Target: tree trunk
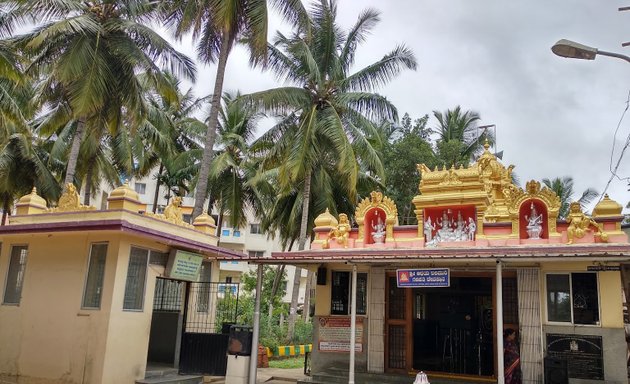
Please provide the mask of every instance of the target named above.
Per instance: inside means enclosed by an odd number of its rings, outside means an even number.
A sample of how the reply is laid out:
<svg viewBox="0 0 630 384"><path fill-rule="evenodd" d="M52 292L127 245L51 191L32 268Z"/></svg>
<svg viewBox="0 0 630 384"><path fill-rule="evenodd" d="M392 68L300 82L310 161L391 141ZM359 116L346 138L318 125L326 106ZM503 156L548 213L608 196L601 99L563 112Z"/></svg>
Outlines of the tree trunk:
<svg viewBox="0 0 630 384"><path fill-rule="evenodd" d="M88 206L90 205L91 193L92 193L91 188L91 183L93 176L95 163L96 161L96 156L90 158L86 175L85 186L85 192L83 205Z"/></svg>
<svg viewBox="0 0 630 384"><path fill-rule="evenodd" d="M77 123L76 131L73 137L70 153L68 159L65 178L63 188L69 183L74 183L74 178L79 155L80 146L83 140L85 133L85 122L80 119Z"/></svg>
<svg viewBox="0 0 630 384"><path fill-rule="evenodd" d="M217 228L217 232L216 236L218 237L218 241L217 245L220 243L222 234L222 225L224 220L223 215L224 215L224 211L222 207L220 207L218 217Z"/></svg>
<svg viewBox="0 0 630 384"><path fill-rule="evenodd" d="M311 292L313 288L314 272L310 270L308 270L306 283L305 290L304 304L303 309L302 318L305 322L309 322L310 316Z"/></svg>
<svg viewBox="0 0 630 384"><path fill-rule="evenodd" d="M210 167L210 162L213 155L213 146L215 141L218 122L218 116L221 105L221 97L227 61L231 45L228 34L224 33L219 53L218 64L215 81L214 90L212 97L210 113L208 119L208 125L205 140L205 144L202 157L195 194L195 204L192 216L193 220L202 213L203 207L206 197Z"/></svg>
<svg viewBox="0 0 630 384"><path fill-rule="evenodd" d="M279 287L279 283L283 274L285 269L285 264L279 266L275 276L274 277L274 281L272 287L272 291L271 296L272 300L269 305L268 327L269 325L270 327L273 314L273 299L277 293ZM292 239L289 245L288 250L289 252L292 248L294 243L294 239ZM284 248L283 251L287 251Z"/></svg>
<svg viewBox="0 0 630 384"><path fill-rule="evenodd" d="M276 273L274 277L271 294L271 299L269 304L268 317L268 326L270 326L272 321L274 305L274 299L277 293L279 286L279 284L284 272L285 266L286 265L282 264L277 267Z"/></svg>
<svg viewBox="0 0 630 384"><path fill-rule="evenodd" d="M159 197L160 183L160 178L162 174L164 166L162 162L160 162L160 164L158 174L156 180L156 187L154 195L153 205L152 212L155 214L157 210L157 206Z"/></svg>
<svg viewBox="0 0 630 384"><path fill-rule="evenodd" d="M2 216L1 223L2 226L6 225L6 222L10 207L10 198L9 196L5 196L3 203L3 212Z"/></svg>
<svg viewBox="0 0 630 384"><path fill-rule="evenodd" d="M294 333L295 329L295 323L297 319L297 308L299 295L299 291L301 279L301 271L302 269L296 266L295 269L292 292L290 307L289 317L288 321L287 338L289 343L293 342Z"/></svg>
<svg viewBox="0 0 630 384"><path fill-rule="evenodd" d="M304 250L306 241L308 224L309 210L310 199L311 179L312 170L308 169L305 174L304 190L303 195L302 212L300 230L300 235L298 245L298 250L300 251Z"/></svg>
<svg viewBox="0 0 630 384"><path fill-rule="evenodd" d="M308 223L310 198L311 176L312 170L308 168L305 174L303 197L302 212L300 230L300 234L298 242L298 250L300 251L304 250L306 241ZM299 291L299 284L301 276L301 268L296 267L294 280L294 284L290 308L287 336L289 340L292 340L294 332L296 318L297 316L297 310ZM297 280L297 289L295 283Z"/></svg>

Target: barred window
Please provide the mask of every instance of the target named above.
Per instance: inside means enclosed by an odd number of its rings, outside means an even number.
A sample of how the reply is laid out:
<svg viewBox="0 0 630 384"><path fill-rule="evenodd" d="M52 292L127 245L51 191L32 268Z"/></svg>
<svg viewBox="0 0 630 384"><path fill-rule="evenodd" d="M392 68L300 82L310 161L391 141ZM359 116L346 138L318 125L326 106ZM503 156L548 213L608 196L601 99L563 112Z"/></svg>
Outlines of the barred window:
<svg viewBox="0 0 630 384"><path fill-rule="evenodd" d="M331 307L331 314L340 315L348 315L352 312L350 306L351 300L351 294L352 290L351 283L351 272L343 271L332 271ZM356 313L362 315L366 314L367 304L367 273L357 273L357 280L356 303Z"/></svg>
<svg viewBox="0 0 630 384"><path fill-rule="evenodd" d="M100 309L103 285L107 251L108 247L108 243L91 244L88 266L88 271L84 289L82 308L96 309Z"/></svg>
<svg viewBox="0 0 630 384"><path fill-rule="evenodd" d="M21 293L23 285L28 251L28 247L24 245L25 246L13 246L11 250L8 273L5 287L4 300L4 304L15 304L19 305L21 300Z"/></svg>
<svg viewBox="0 0 630 384"><path fill-rule="evenodd" d="M126 283L124 297L123 310L134 310L143 311L143 303L149 251L145 249L132 247L129 260Z"/></svg>
<svg viewBox="0 0 630 384"><path fill-rule="evenodd" d="M567 273L563 274L547 274L546 279L547 309L547 320L553 322L566 322L576 324L589 324L593 325L599 323L599 305L597 275L594 273Z"/></svg>

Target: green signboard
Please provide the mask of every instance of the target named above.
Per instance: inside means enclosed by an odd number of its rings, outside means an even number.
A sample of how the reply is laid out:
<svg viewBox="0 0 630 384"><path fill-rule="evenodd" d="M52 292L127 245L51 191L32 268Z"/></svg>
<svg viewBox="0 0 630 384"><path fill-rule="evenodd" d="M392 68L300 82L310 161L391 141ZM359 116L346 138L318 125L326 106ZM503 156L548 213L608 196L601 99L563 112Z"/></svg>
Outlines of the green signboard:
<svg viewBox="0 0 630 384"><path fill-rule="evenodd" d="M203 259L203 255L180 250L173 250L170 255L166 270L166 275L173 279L191 281L197 281Z"/></svg>

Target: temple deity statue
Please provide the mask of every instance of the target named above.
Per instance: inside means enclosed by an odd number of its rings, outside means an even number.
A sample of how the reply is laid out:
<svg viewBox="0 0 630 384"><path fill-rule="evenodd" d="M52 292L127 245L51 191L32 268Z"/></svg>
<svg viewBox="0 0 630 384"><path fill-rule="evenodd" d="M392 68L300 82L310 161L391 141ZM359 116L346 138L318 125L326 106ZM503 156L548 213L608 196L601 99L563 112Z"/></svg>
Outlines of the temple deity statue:
<svg viewBox="0 0 630 384"><path fill-rule="evenodd" d="M433 232L434 232L436 228L434 222L433 224L430 217L428 217L424 222L424 235L427 243L432 241L433 239Z"/></svg>
<svg viewBox="0 0 630 384"><path fill-rule="evenodd" d="M567 229L568 244L572 244L575 238L580 238L584 237L590 226L595 227L596 231L595 236L598 236L604 242L608 242L608 234L603 231L603 226L584 214L581 210L581 205L577 202L572 202L570 205L570 212L566 219L569 226Z"/></svg>
<svg viewBox="0 0 630 384"><path fill-rule="evenodd" d="M476 226L475 220L471 217L468 218L467 231L467 240L471 241L475 241Z"/></svg>
<svg viewBox="0 0 630 384"><path fill-rule="evenodd" d="M454 241L454 232L452 227L453 225L452 221L449 217L447 211L445 210L442 215L442 218L437 222L440 227L437 232L438 242Z"/></svg>
<svg viewBox="0 0 630 384"><path fill-rule="evenodd" d="M373 230L371 233L373 241L378 244L383 243L384 243L386 231L386 227L378 213L376 214L377 218L377 222L375 224L373 219L371 225Z"/></svg>
<svg viewBox="0 0 630 384"><path fill-rule="evenodd" d="M542 231L542 225L543 219L542 214L538 214L536 209L533 203L531 203L530 211L530 215L525 215L525 218L528 222L526 229L527 234L530 239L540 239Z"/></svg>
<svg viewBox="0 0 630 384"><path fill-rule="evenodd" d="M465 229L466 223L462 216L461 211L458 211L456 224L455 222L454 239L456 241L462 241L467 240L467 235Z"/></svg>
<svg viewBox="0 0 630 384"><path fill-rule="evenodd" d="M322 246L325 249L329 248L329 244L330 240L336 240L338 244L342 245L344 248L348 248L348 241L349 235L351 228L347 215L342 212L339 216L339 222L336 228L331 229L329 233Z"/></svg>

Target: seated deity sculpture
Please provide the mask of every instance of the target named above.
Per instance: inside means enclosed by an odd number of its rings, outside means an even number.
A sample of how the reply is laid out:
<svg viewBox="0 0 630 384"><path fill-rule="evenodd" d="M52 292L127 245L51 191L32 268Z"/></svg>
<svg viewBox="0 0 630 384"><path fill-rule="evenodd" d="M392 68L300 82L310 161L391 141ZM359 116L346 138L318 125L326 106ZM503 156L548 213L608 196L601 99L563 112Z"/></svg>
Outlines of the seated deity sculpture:
<svg viewBox="0 0 630 384"><path fill-rule="evenodd" d="M445 210L442 215L442 218L437 220L437 222L440 227L437 232L436 237L438 242L454 241L454 232L452 226L453 225L452 221L449 217L447 211Z"/></svg>
<svg viewBox="0 0 630 384"><path fill-rule="evenodd" d="M540 239L542 231L542 226L543 218L542 214L538 214L536 208L532 202L530 209L530 215L525 215L525 220L529 222L526 227L526 231L530 239Z"/></svg>
<svg viewBox="0 0 630 384"><path fill-rule="evenodd" d="M172 222L176 224L183 224L183 215L181 206L182 202L182 198L179 196L175 196L171 201L171 203L166 207L164 211L164 215L165 219Z"/></svg>
<svg viewBox="0 0 630 384"><path fill-rule="evenodd" d="M322 248L326 249L329 248L329 244L330 240L336 240L338 244L341 244L344 248L348 248L348 239L351 228L347 215L342 212L339 216L339 222L336 228L331 229L327 237L324 241Z"/></svg>
<svg viewBox="0 0 630 384"><path fill-rule="evenodd" d="M590 226L594 226L597 230L594 236L599 236L602 241L606 242L608 239L608 235L603 230L602 226L584 214L581 210L580 204L577 202L572 202L570 205L570 212L566 219L566 220L570 227L567 228L568 244L572 244L575 238L580 238L584 237Z"/></svg>
<svg viewBox="0 0 630 384"><path fill-rule="evenodd" d="M371 233L373 241L378 244L383 243L384 243L386 231L385 230L386 227L381 218L377 212L377 221L375 224L373 219L371 225L373 231Z"/></svg>
<svg viewBox="0 0 630 384"><path fill-rule="evenodd" d="M62 212L66 211L76 211L89 210L93 210L96 208L89 206L87 206L80 204L80 197L78 192L76 188L73 183L68 183L65 187L63 194L59 198L57 207L52 209L52 211Z"/></svg>

